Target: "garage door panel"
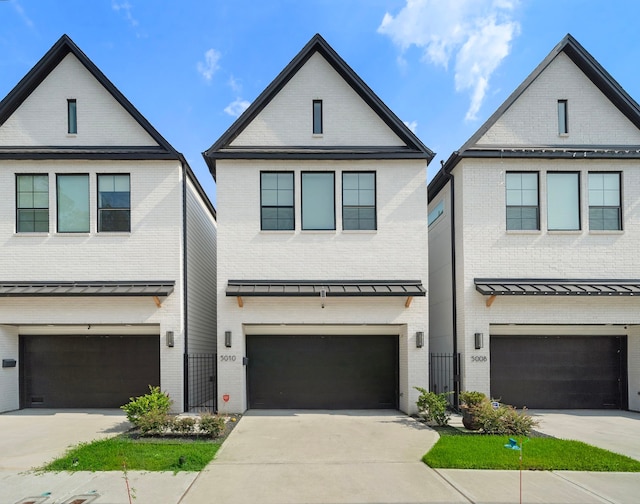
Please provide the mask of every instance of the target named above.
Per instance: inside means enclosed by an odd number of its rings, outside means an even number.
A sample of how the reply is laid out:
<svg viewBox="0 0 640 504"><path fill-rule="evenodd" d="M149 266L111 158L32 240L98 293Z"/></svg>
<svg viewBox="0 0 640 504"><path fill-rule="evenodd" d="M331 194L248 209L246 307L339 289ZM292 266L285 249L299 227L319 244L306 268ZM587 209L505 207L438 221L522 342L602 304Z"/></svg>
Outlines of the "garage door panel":
<svg viewBox="0 0 640 504"><path fill-rule="evenodd" d="M149 385L159 385L160 379L159 350L159 337L153 336L22 336L21 340L22 368L22 407L75 408L116 408L129 401L129 397L146 394Z"/></svg>
<svg viewBox="0 0 640 504"><path fill-rule="evenodd" d="M397 408L398 336L247 336L249 407L256 408L348 409Z"/></svg>
<svg viewBox="0 0 640 504"><path fill-rule="evenodd" d="M491 394L502 401L520 407L557 409L602 408L621 408L624 379L623 367L624 337L573 336L491 336Z"/></svg>

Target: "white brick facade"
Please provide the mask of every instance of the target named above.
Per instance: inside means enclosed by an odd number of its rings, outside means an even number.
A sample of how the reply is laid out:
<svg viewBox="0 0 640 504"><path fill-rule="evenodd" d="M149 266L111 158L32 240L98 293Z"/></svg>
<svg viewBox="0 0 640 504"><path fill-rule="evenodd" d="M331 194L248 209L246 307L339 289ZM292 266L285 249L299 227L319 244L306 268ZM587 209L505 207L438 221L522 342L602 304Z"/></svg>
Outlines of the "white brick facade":
<svg viewBox="0 0 640 504"><path fill-rule="evenodd" d="M583 50L578 48L572 60L560 46L464 146L456 163L445 167L439 175L437 192L430 187L430 210L444 198L445 214L429 229L431 310L432 345L450 353L453 349L453 318L433 315L438 306L452 304L451 296L438 294L451 291L451 225L455 228L455 249L457 350L462 353L462 389L491 393L491 336L621 336L626 338L627 349L628 393L623 399L631 410L640 410L640 338L640 303L636 296L498 296L490 301L475 289L474 279L640 279L640 267L637 258L640 224L636 211L640 195L640 160L624 157L622 153L634 152L640 142L640 130L630 117L638 118L638 111L624 112L605 93L625 93L614 85L598 87L576 62ZM506 231L506 176L507 172L533 172L538 174L539 231ZM622 230L602 231L589 229L589 172L620 173ZM572 231L548 230L548 173L573 172L579 174L579 229ZM569 134L559 135L557 100L568 100ZM484 348L474 349L474 333L484 334ZM455 201L454 224L450 205L452 183ZM565 149L582 152L573 156L565 154ZM608 154L598 159L598 151ZM567 39L567 46L578 45ZM492 154L476 156L480 152Z"/></svg>
<svg viewBox="0 0 640 504"><path fill-rule="evenodd" d="M343 64L321 38L317 35L267 89L279 89L272 95L262 95L244 115L251 119L225 134L205 155L216 156L219 150L245 149L254 153L246 159L215 159L218 209L217 291L218 301L218 402L221 411L242 412L248 407L247 397L246 338L250 335L393 335L398 337L399 408L409 413L416 412L417 386L428 387L428 345L416 348L416 332L428 333L427 297L415 297L407 307L407 297L326 297L323 309L321 297L244 297L241 306L236 297L226 297L228 281L233 279L309 281L418 280L426 284L428 271L427 236L426 161L431 155L425 147L407 146L407 140L420 143L401 122L367 93L351 70L343 66L341 74L335 70ZM301 180L303 172L332 172L335 180L335 231L305 231L301 229ZM295 227L292 231L261 231L261 174L263 170L293 172ZM342 229L342 174L346 171L375 172L376 230L351 231ZM323 102L323 135L312 134L312 101L319 99ZM272 150L319 150L313 157L268 159ZM363 159L358 146L380 154ZM232 335L232 346L226 347L222 335L229 330ZM418 154L411 159L401 153L403 149ZM340 159L335 152L352 152Z"/></svg>
<svg viewBox="0 0 640 504"><path fill-rule="evenodd" d="M0 358L17 359L17 367L0 369L0 412L20 408L21 382L20 338L31 336L156 336L160 355L160 386L172 397L174 411L183 411L185 338L188 328L185 303L185 271L211 285L215 282L215 267L199 267L215 259L215 255L205 256L196 252L215 247L215 227L214 212L185 162L88 60L67 37L62 37L28 75L31 80L40 84L26 93L19 84L10 94L0 114L0 146L5 147L0 158L0 185L5 188L6 197L0 201L0 236L2 240L0 259L1 283L60 282L171 282L174 290L166 297L96 296L69 297L62 294L33 297L16 296L3 297L0 306ZM102 174L128 174L130 184L130 231L100 232L98 228L98 177ZM89 228L86 233L58 233L58 203L57 176L82 173L88 177ZM17 175L48 175L48 232L31 232L17 229ZM215 351L215 290L209 289L194 302L190 312L195 340ZM78 134L67 134L67 99L77 99ZM189 227L189 238L195 252L188 263L185 252L185 226ZM173 333L174 345L170 348L165 337L169 331ZM29 401L23 397L23 405L29 406Z"/></svg>

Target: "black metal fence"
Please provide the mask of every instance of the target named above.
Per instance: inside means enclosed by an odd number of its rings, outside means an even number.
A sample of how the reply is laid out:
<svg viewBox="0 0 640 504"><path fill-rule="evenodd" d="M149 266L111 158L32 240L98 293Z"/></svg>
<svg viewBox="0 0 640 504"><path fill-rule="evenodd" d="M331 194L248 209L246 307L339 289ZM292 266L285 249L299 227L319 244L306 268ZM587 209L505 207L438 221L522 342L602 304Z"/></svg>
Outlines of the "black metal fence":
<svg viewBox="0 0 640 504"><path fill-rule="evenodd" d="M213 414L216 410L216 362L217 354L185 354L188 379L188 386L187 411L197 413L209 412Z"/></svg>
<svg viewBox="0 0 640 504"><path fill-rule="evenodd" d="M429 390L436 393L449 392L454 392L447 397L449 402L452 407L457 408L458 395L460 391L460 354L446 353L430 353L429 382Z"/></svg>

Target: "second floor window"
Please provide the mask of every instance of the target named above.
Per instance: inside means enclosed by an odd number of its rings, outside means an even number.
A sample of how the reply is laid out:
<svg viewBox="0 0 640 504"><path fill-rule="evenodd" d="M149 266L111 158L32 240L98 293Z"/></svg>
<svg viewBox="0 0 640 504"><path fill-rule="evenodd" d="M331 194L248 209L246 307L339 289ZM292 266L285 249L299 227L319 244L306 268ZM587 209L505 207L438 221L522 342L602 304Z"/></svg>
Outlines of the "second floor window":
<svg viewBox="0 0 640 504"><path fill-rule="evenodd" d="M589 229L594 230L622 230L621 207L620 184L620 173L588 173L589 195Z"/></svg>
<svg viewBox="0 0 640 504"><path fill-rule="evenodd" d="M539 223L538 172L507 172L506 177L506 230L540 230Z"/></svg>
<svg viewBox="0 0 640 504"><path fill-rule="evenodd" d="M88 232L90 227L89 196L89 174L83 174L63 175L57 174L57 231L61 233Z"/></svg>
<svg viewBox="0 0 640 504"><path fill-rule="evenodd" d="M560 230L580 230L580 208L579 185L579 174L574 172L548 172L547 177L547 226L549 231Z"/></svg>
<svg viewBox="0 0 640 504"><path fill-rule="evenodd" d="M376 230L376 215L375 174L371 172L345 172L342 176L343 230Z"/></svg>
<svg viewBox="0 0 640 504"><path fill-rule="evenodd" d="M294 230L294 177L293 172L261 172L261 230Z"/></svg>
<svg viewBox="0 0 640 504"><path fill-rule="evenodd" d="M101 174L97 176L98 192L98 232L126 232L130 231L130 178L129 174Z"/></svg>
<svg viewBox="0 0 640 504"><path fill-rule="evenodd" d="M49 182L48 175L44 174L16 175L16 229L18 233L31 232L49 232Z"/></svg>
<svg viewBox="0 0 640 504"><path fill-rule="evenodd" d="M303 172L301 176L302 186L302 230L335 230L336 226L335 221L335 176L333 172Z"/></svg>

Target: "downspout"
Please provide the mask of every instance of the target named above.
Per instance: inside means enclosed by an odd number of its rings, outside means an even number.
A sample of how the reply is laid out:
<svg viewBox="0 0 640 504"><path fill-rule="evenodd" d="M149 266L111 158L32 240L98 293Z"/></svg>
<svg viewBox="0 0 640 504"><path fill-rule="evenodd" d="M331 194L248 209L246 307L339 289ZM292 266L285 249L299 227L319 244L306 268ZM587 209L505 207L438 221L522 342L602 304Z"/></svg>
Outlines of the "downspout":
<svg viewBox="0 0 640 504"><path fill-rule="evenodd" d="M189 377L188 354L188 311L187 268L187 204L187 175L186 162L182 161L182 214L183 246L183 290L184 310L183 317L184 323L183 332L184 344L183 367L183 411L187 412L189 409Z"/></svg>
<svg viewBox="0 0 640 504"><path fill-rule="evenodd" d="M460 374L458 354L457 331L457 304L456 281L456 252L455 245L456 241L455 228L455 197L454 178L453 174L449 171L450 191L451 233L451 242L452 286L452 309L453 361L454 395L454 405L459 405L460 381Z"/></svg>

